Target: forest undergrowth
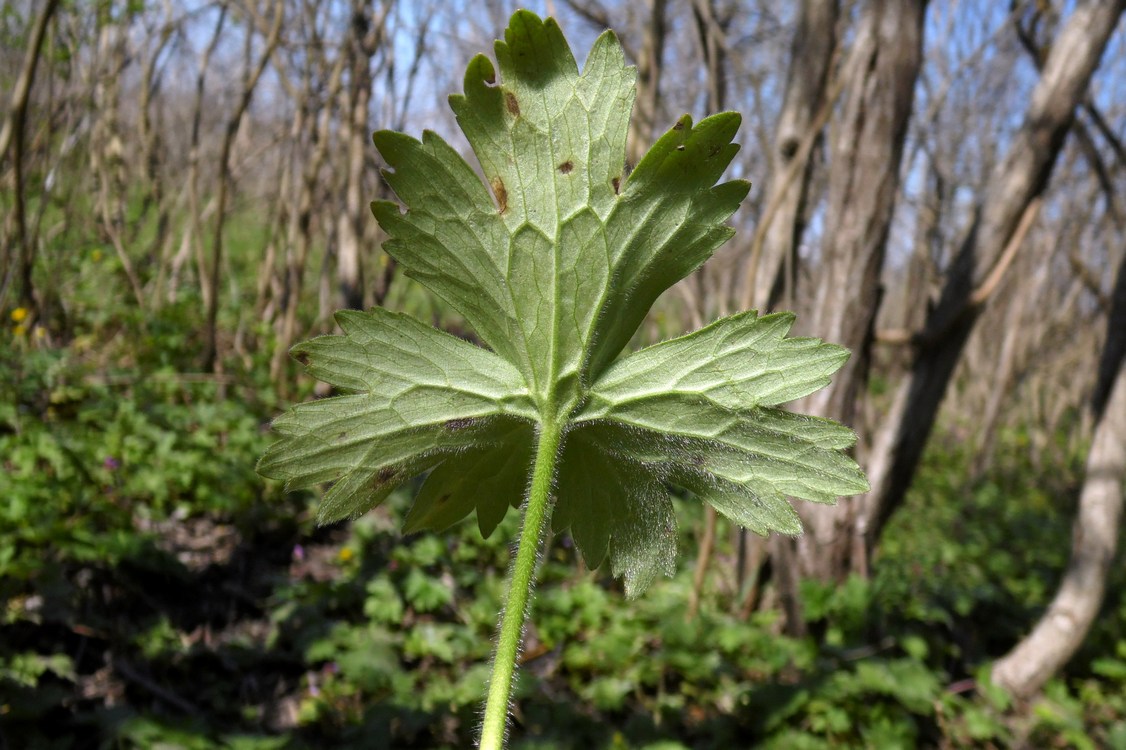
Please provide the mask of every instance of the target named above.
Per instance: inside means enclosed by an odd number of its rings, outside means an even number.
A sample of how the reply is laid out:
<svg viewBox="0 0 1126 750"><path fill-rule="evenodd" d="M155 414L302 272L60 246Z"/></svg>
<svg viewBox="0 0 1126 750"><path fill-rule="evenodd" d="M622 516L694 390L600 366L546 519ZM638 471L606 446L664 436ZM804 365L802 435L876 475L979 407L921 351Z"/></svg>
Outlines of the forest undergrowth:
<svg viewBox="0 0 1126 750"><path fill-rule="evenodd" d="M146 320L143 337L123 336L112 321L99 321L60 349L36 344L9 324L0 365L0 494L0 582L0 745L7 748L256 748L374 747L401 748L463 747L475 733L512 527L482 541L471 518L443 536L401 537L407 491L355 523L315 529L313 493L288 495L253 472L280 401L272 385L244 375L193 376L192 306L185 302ZM1005 433L995 462L977 484L966 479L972 455L950 430L934 439L909 501L884 536L872 581L854 578L835 588L807 582L802 591L808 638L786 638L770 605L740 617L733 534L722 533L697 618L685 618L702 509L681 499L680 572L638 600L628 602L610 577L580 568L567 538L556 538L545 560L519 679L514 748L947 747L1126 747L1126 614L1120 565L1101 619L1082 652L1033 706L1014 706L987 684L987 665L1021 636L1049 600L1064 565L1083 453L1061 441L1034 466L1025 434ZM231 361L228 372L263 372ZM293 396L304 399L313 385L306 381Z"/></svg>

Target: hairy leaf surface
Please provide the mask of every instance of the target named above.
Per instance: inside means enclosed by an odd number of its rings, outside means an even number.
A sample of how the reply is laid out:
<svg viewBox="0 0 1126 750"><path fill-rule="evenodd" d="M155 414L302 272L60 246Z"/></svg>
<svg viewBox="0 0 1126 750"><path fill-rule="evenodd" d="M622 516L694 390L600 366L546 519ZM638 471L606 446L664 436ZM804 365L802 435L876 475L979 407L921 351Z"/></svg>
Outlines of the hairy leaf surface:
<svg viewBox="0 0 1126 750"><path fill-rule="evenodd" d="M760 533L801 531L788 496L823 502L868 489L863 475L845 452L855 438L844 426L779 410L778 406L824 386L849 355L814 338L786 338L793 316L737 314L688 335L620 356L659 295L703 264L734 232L725 223L750 188L745 181L718 182L736 154L737 113L716 114L696 124L686 115L661 137L631 173L623 161L636 77L611 31L599 37L581 71L556 23L520 10L495 48L495 63L483 55L474 58L451 105L479 163L481 176L441 136L427 130L420 140L383 130L373 138L387 166L384 175L400 202L376 201L371 208L388 238L383 247L406 273L444 300L472 326L484 347L447 335L411 318L379 309L337 314L343 335L317 338L293 350L313 374L346 394L297 406L273 424L281 439L264 455L258 469L295 487L333 481L319 512L322 523L357 515L377 505L401 482L430 471L405 521L407 531L445 528L474 511L485 536L525 494L537 435L545 424L562 429L552 526L570 533L590 566L607 562L632 595L675 566L677 533L669 487L687 489L739 524Z"/></svg>

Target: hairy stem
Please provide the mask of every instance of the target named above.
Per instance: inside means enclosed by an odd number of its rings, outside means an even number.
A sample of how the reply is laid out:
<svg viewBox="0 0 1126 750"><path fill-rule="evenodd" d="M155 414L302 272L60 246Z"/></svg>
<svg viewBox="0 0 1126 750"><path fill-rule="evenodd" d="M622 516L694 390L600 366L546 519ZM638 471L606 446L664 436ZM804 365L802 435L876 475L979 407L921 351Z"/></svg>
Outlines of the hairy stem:
<svg viewBox="0 0 1126 750"><path fill-rule="evenodd" d="M523 627L541 539L548 517L549 498L563 430L554 423L548 423L540 430L530 489L515 559L510 569L507 599L501 618L497 644L494 656L479 750L502 750L516 660L523 632Z"/></svg>

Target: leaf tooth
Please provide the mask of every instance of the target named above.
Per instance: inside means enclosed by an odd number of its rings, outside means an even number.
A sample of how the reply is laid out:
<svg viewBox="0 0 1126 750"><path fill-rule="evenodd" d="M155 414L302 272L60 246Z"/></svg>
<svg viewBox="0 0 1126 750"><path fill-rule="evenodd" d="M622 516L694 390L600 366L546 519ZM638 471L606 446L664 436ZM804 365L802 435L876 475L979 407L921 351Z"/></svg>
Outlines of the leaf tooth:
<svg viewBox="0 0 1126 750"><path fill-rule="evenodd" d="M496 72L492 62L487 55L478 53L469 61L463 80L463 86L464 96L469 97L479 95L484 88L495 88L497 83ZM452 95L451 99L457 95Z"/></svg>
<svg viewBox="0 0 1126 750"><path fill-rule="evenodd" d="M501 70L502 79L506 81L518 81L533 86L558 77L577 78L579 71L569 46L557 22L551 18L544 20L534 13L526 10L518 10L511 18L504 35L504 40L495 42L494 51Z"/></svg>

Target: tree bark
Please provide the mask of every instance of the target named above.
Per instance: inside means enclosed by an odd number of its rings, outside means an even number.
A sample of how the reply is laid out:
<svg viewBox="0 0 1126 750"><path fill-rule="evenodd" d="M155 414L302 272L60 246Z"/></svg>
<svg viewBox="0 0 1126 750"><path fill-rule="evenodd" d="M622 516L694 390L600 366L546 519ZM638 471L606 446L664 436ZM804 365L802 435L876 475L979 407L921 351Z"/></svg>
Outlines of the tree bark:
<svg viewBox="0 0 1126 750"><path fill-rule="evenodd" d="M331 138L333 103L339 96L342 86L345 56L340 54L332 64L331 71L327 71L329 60L323 57L319 63L328 80L311 138L311 152L305 161L300 179L293 178L295 196L291 194L287 199L292 206L288 213L284 240L286 248L284 292L281 316L276 325L278 334L270 370L272 381L283 382L282 375L288 359L288 351L296 338L298 321L297 315L303 289L306 266L313 242L313 212L318 185L317 178L326 162ZM306 128L307 114L311 115L317 99L316 83L307 71L295 121L294 134Z"/></svg>
<svg viewBox="0 0 1126 750"><path fill-rule="evenodd" d="M831 385L804 399L797 410L853 424L856 400L867 377L869 354L880 294L879 279L899 182L900 161L912 109L914 90L922 59L923 28L926 0L873 0L863 11L849 66L852 76L848 82L841 117L831 137L828 213L820 266L811 307L804 317L804 328L852 350L852 357L836 375ZM837 505L803 507L807 534L797 542L802 574L826 581L839 579L848 571L851 552L850 521L855 504L844 499Z"/></svg>
<svg viewBox="0 0 1126 750"><path fill-rule="evenodd" d="M666 16L667 0L648 0L649 11L638 61L637 92L628 141L628 159L631 166L637 164L652 144L660 102L660 84L666 34Z"/></svg>
<svg viewBox="0 0 1126 750"><path fill-rule="evenodd" d="M792 293L794 286L784 284L784 259L792 259L804 230L803 215L810 182L813 149L830 115L831 101L841 89L838 82L834 95L827 92L829 75L837 52L837 26L839 15L839 0L802 0L792 40L782 108L775 130L775 142L771 157L771 170L764 210L760 215L742 276L732 280L732 298L742 310L754 308L766 313L779 303L784 288ZM752 538L746 529L740 529L738 541L738 585L743 590L748 574L757 584L768 555L774 556L774 580L789 632L801 636L804 625L797 588L798 576L785 574L793 563L795 552L787 540ZM748 611L758 596L752 592L741 606L741 611Z"/></svg>
<svg viewBox="0 0 1126 750"><path fill-rule="evenodd" d="M5 260L15 255L18 259L19 296L22 306L31 311L34 320L37 306L32 273L34 265L34 252L33 243L27 235L26 222L25 187L23 183L23 139L31 89L33 85L48 25L59 4L58 0L47 0L36 19L30 36L22 69L12 91L9 111L0 134L0 164L11 149L12 153L14 188L14 238L9 242L5 237ZM6 291L9 268L3 270L3 280L0 284L0 291ZM11 252L13 244L16 253Z"/></svg>
<svg viewBox="0 0 1126 750"><path fill-rule="evenodd" d="M227 120L218 163L218 181L216 218L212 234L212 259L207 276L205 344L203 358L203 370L211 370L216 366L218 358L217 323L219 295L219 283L223 258L223 231L225 222L227 197L230 186L230 159L235 137L251 102L255 89L279 42L285 13L285 3L279 0L273 5L274 18L262 51L254 67L249 67L253 28L247 27L247 64L241 92L235 108Z"/></svg>
<svg viewBox="0 0 1126 750"><path fill-rule="evenodd" d="M1096 0L1077 7L1054 43L1022 124L1006 154L988 180L983 204L948 274L939 302L929 314L922 334L918 338L910 372L878 438L868 470L872 491L860 500L861 510L854 529L863 557L869 557L886 521L902 502L917 467L948 384L987 296L981 293L1011 257L1011 239L1045 189L1078 107L1083 101L1087 87L1126 4L1126 0Z"/></svg>
<svg viewBox="0 0 1126 750"><path fill-rule="evenodd" d="M168 302L174 303L178 295L180 271L190 258L193 248L197 248L197 254L202 257L203 214L204 210L200 188L201 170L202 133L207 75L210 69L211 60L219 44L228 17L229 7L226 2L219 6L217 19L208 44L200 55L195 82L195 93L188 154L188 173L185 181L188 197L189 217L179 250L172 260L168 289ZM210 305L207 296L208 287L204 282L205 269L201 261L199 265L200 288L205 306Z"/></svg>
<svg viewBox="0 0 1126 750"><path fill-rule="evenodd" d="M997 356L996 372L993 379L983 384L989 389L981 419L981 425L969 472L971 483L977 483L985 474L992 460L1003 405L1010 394L1015 374L1018 369L1017 360L1018 338L1028 333L1024 326L1025 309L1037 300L1046 276L1041 275L1033 288L1033 295L1023 289L1010 300L1005 316L999 322L1003 330L992 332L996 335L990 340L990 348L995 347L999 338L1001 342Z"/></svg>
<svg viewBox="0 0 1126 750"><path fill-rule="evenodd" d="M337 278L341 307L361 310L364 305L364 273L362 260L365 224L370 218L364 194L363 179L367 162L365 156L370 145L369 109L373 79L371 64L383 32L385 17L392 4L385 3L383 13L377 24L372 12L371 3L353 0L351 10L351 33L347 53L349 60L349 85L344 109L347 158L345 169L344 206L338 221L337 232L338 241Z"/></svg>
<svg viewBox="0 0 1126 750"><path fill-rule="evenodd" d="M25 120L31 92L35 77L47 28L54 13L59 5L59 0L47 0L36 19L30 34L22 68L12 90L8 114L0 133L0 161L6 156L16 134L21 130Z"/></svg>
<svg viewBox="0 0 1126 750"><path fill-rule="evenodd" d="M126 215L127 177L125 171L125 147L121 132L121 82L127 63L127 28L112 17L111 7L107 5L99 9L97 56L97 64L92 72L93 104L99 115L92 124L90 141L91 171L97 180L96 209L100 219L102 232L114 248L124 274L139 308L146 309L146 300L143 287L127 248L128 243Z"/></svg>
<svg viewBox="0 0 1126 750"><path fill-rule="evenodd" d="M1111 308L1108 314L1107 334L1092 403L1094 413L1099 416L1107 411L1115 381L1121 379L1120 367L1126 359L1126 257L1118 270L1112 298Z"/></svg>
<svg viewBox="0 0 1126 750"><path fill-rule="evenodd" d="M1115 295L1100 365L1100 382L1092 406L1096 421L1093 441L1088 455L1077 515L1073 528L1072 554L1059 589L1044 615L1031 632L1006 655L995 663L992 670L992 680L1022 699L1032 696L1063 667L1080 647L1102 604L1109 569L1114 559L1126 485L1126 264L1125 260L1119 269Z"/></svg>
<svg viewBox="0 0 1126 750"><path fill-rule="evenodd" d="M803 142L822 127L817 114L826 105L829 74L837 45L837 28L840 0L803 0L800 5L797 23L790 49L790 58L782 109L776 126L774 149L771 155L771 181L767 193L778 204L771 216L761 219L766 223L761 250L744 293L742 308L755 307L765 313L779 303L785 283L784 267L787 258L792 260L804 229L803 215L809 187L813 148L802 148ZM796 170L795 178L786 180L787 171Z"/></svg>

